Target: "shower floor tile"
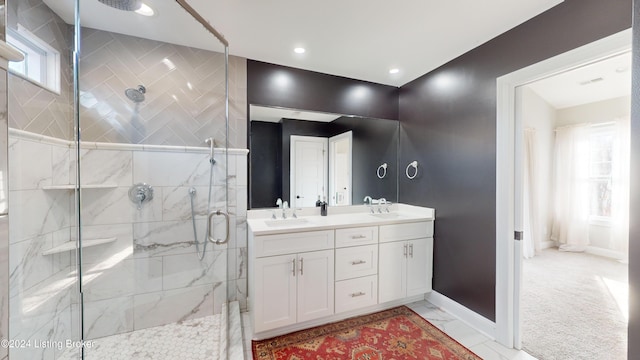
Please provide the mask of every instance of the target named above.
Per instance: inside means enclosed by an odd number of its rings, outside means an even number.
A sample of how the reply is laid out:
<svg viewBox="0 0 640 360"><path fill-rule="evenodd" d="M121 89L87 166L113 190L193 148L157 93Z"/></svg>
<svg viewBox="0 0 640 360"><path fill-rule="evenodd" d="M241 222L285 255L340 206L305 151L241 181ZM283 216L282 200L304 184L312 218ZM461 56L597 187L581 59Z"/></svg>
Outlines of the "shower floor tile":
<svg viewBox="0 0 640 360"><path fill-rule="evenodd" d="M220 339L220 315L209 316L161 326L138 330L131 332L95 339L92 347L85 350L85 360L155 359L159 360L170 359L205 359L209 360L218 358ZM67 351L57 359L68 360L77 359L77 351Z"/></svg>

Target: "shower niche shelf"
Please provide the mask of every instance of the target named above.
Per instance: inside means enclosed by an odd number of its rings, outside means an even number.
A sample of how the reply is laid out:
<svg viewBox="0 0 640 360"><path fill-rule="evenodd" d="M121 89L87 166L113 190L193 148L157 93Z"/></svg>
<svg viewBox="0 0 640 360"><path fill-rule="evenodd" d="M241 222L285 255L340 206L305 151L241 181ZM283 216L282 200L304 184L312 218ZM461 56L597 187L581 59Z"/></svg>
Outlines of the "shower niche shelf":
<svg viewBox="0 0 640 360"><path fill-rule="evenodd" d="M64 184L62 185L45 185L41 188L44 190L74 190L76 186L75 184ZM82 189L105 189L116 188L118 184L88 184L84 185L80 185Z"/></svg>
<svg viewBox="0 0 640 360"><path fill-rule="evenodd" d="M42 255L50 255L64 252L74 250L76 246L76 241L69 241L62 244L49 249L42 252ZM106 238L92 239L83 240L82 249L108 243L114 242L118 239L115 236L110 238Z"/></svg>

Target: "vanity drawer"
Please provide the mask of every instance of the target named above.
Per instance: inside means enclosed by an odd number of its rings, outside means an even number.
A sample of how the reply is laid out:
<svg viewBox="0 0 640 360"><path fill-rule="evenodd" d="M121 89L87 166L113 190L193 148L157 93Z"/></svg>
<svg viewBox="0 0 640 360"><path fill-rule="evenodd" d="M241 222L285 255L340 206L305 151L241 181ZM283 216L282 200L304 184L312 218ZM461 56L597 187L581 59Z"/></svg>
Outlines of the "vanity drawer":
<svg viewBox="0 0 640 360"><path fill-rule="evenodd" d="M261 257L279 255L319 250L330 249L334 248L334 230L302 232L284 234L255 236L253 239L255 252L255 257Z"/></svg>
<svg viewBox="0 0 640 360"><path fill-rule="evenodd" d="M378 241L378 226L373 226L371 227L361 227L355 228L335 229L336 247L343 247L363 245L372 244L376 244Z"/></svg>
<svg viewBox="0 0 640 360"><path fill-rule="evenodd" d="M433 221L421 221L421 222L385 225L380 226L379 235L379 242L385 242L398 241L429 237L433 237Z"/></svg>
<svg viewBox="0 0 640 360"><path fill-rule="evenodd" d="M377 304L377 276L373 275L349 280L339 281L335 283L335 312L337 313L356 309Z"/></svg>
<svg viewBox="0 0 640 360"><path fill-rule="evenodd" d="M378 245L368 245L346 248L340 248L335 250L335 272L336 280L341 280L377 274Z"/></svg>

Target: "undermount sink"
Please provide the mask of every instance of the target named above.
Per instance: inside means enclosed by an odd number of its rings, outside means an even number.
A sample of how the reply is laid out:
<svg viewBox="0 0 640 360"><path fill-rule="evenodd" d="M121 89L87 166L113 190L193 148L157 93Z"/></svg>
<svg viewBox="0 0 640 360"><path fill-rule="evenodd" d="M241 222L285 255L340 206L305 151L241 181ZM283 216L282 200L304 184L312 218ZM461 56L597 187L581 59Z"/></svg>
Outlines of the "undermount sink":
<svg viewBox="0 0 640 360"><path fill-rule="evenodd" d="M303 218L292 218L288 219L281 219L269 220L265 220L265 224L270 227L278 227L295 226L308 224L309 222L307 219Z"/></svg>
<svg viewBox="0 0 640 360"><path fill-rule="evenodd" d="M396 213L375 213L373 214L368 214L370 215L378 218L385 219L394 219L400 217L400 214Z"/></svg>

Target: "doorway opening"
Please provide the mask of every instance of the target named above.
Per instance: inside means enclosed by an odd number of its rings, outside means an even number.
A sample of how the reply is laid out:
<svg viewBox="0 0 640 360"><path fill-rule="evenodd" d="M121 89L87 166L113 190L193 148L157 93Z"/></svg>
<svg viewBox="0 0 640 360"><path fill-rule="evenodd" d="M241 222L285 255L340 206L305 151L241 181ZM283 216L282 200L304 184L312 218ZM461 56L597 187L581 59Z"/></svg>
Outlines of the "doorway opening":
<svg viewBox="0 0 640 360"><path fill-rule="evenodd" d="M498 342L509 347L521 347L521 310L519 300L521 296L523 242L518 240L522 237L524 213L524 163L520 160L524 158L524 124L516 115L516 98L518 87L574 69L628 52L631 48L631 30L629 29L508 74L497 79L497 100L496 211L496 316L495 338Z"/></svg>
<svg viewBox="0 0 640 360"><path fill-rule="evenodd" d="M631 78L631 54L627 52L521 86L516 89L516 119L523 125L522 146L523 192L520 206L523 210L522 269L520 297L515 299L516 309L520 309L520 323L514 325L521 335L514 345L539 359L564 358L625 358L627 345L628 291L629 130Z"/></svg>

